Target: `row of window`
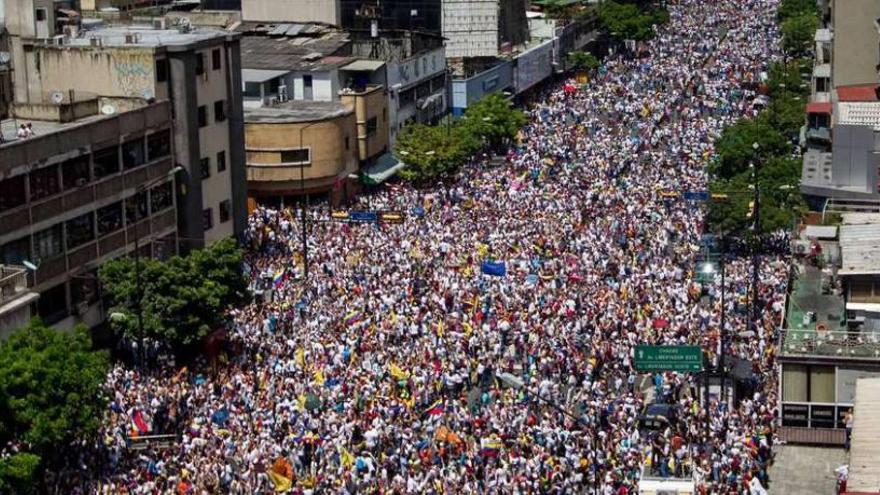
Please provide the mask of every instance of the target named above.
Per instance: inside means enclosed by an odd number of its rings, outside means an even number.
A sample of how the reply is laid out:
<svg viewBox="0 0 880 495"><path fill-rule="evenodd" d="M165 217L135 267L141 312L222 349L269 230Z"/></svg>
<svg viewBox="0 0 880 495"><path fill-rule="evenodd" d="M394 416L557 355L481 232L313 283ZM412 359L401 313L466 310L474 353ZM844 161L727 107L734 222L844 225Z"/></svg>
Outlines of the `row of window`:
<svg viewBox="0 0 880 495"><path fill-rule="evenodd" d="M121 146L116 145L97 150L91 153L72 158L60 163L34 170L28 174L24 174L0 181L0 212L12 209L23 205L30 201L36 201L83 186L94 180L100 179L113 174L138 167L150 161L170 156L171 152L171 137L170 130L165 130L124 142Z"/></svg>
<svg viewBox="0 0 880 495"><path fill-rule="evenodd" d="M200 164L201 174L202 179L208 179L211 175L211 164L210 157L205 157L200 160ZM216 167L218 174L226 170L226 155L225 151L217 152L216 159Z"/></svg>
<svg viewBox="0 0 880 495"><path fill-rule="evenodd" d="M124 225L131 224L152 214L165 210L173 205L173 183L169 181L147 191L143 191L124 199L66 221L58 223L50 227L8 243L0 247L0 262L10 264L18 264L27 259L49 259L74 249L91 241L122 229Z"/></svg>
<svg viewBox="0 0 880 495"><path fill-rule="evenodd" d="M155 72L157 82L165 82L168 80L170 71L168 59L156 59L155 64ZM220 48L212 50L211 55L211 59L212 70L216 71L222 69L222 53ZM196 68L195 66L196 75L201 75L205 73L205 58L204 53L198 53L196 56Z"/></svg>
<svg viewBox="0 0 880 495"><path fill-rule="evenodd" d="M214 103L214 123L224 122L226 119L226 104L225 100L219 100ZM198 124L200 128L208 126L208 112L206 104L198 107L197 116L198 120Z"/></svg>
<svg viewBox="0 0 880 495"><path fill-rule="evenodd" d="M219 219L220 223L227 223L231 218L231 204L230 200L224 200L219 203ZM211 229L214 225L213 208L207 208L203 210L203 230L206 231Z"/></svg>

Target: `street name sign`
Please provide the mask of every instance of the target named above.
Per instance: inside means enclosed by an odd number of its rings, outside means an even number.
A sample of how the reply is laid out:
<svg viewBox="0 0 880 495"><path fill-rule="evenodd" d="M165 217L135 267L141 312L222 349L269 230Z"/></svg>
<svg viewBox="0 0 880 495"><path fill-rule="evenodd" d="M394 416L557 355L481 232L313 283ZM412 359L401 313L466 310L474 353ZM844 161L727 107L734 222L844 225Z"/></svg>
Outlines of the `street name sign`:
<svg viewBox="0 0 880 495"><path fill-rule="evenodd" d="M665 371L688 372L698 372L703 370L703 354L700 346L668 346L646 345L636 345L634 367L639 371L644 372Z"/></svg>

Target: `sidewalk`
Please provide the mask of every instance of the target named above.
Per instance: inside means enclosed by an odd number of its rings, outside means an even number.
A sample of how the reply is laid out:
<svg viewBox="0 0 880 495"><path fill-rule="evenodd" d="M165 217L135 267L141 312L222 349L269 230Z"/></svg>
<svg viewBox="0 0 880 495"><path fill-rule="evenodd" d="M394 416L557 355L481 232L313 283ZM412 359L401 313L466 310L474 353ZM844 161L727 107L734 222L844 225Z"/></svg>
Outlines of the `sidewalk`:
<svg viewBox="0 0 880 495"><path fill-rule="evenodd" d="M836 477L834 470L841 465L846 462L846 454L842 448L831 448L794 445L781 445L773 448L776 454L775 461L770 470L770 480L769 492L773 494L785 495L789 494L808 495L835 495Z"/></svg>

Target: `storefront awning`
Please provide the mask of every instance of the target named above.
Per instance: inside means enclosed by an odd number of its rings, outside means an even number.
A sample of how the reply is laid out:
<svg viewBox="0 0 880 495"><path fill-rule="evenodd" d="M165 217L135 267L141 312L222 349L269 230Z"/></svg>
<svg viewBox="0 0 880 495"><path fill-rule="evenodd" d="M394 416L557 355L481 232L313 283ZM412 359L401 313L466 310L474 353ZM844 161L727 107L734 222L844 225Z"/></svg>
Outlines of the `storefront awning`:
<svg viewBox="0 0 880 495"><path fill-rule="evenodd" d="M363 183L370 185L376 185L380 184L392 176L405 167L404 163L400 161L390 153L385 153L380 157L376 163L361 172L361 179Z"/></svg>
<svg viewBox="0 0 880 495"><path fill-rule="evenodd" d="M812 102L806 104L806 113L831 114L832 112L832 102Z"/></svg>

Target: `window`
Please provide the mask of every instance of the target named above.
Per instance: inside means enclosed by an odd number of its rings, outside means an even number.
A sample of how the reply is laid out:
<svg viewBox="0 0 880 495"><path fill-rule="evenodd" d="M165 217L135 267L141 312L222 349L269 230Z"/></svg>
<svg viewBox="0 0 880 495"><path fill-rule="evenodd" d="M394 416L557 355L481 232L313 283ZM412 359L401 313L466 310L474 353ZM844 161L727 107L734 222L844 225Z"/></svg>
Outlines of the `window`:
<svg viewBox="0 0 880 495"><path fill-rule="evenodd" d="M383 123L387 122L387 108L383 108Z"/></svg>
<svg viewBox="0 0 880 495"><path fill-rule="evenodd" d="M200 159L201 179L205 179L209 178L211 174L210 161L211 160L207 157Z"/></svg>
<svg viewBox="0 0 880 495"><path fill-rule="evenodd" d="M67 190L83 186L90 181L89 156L86 155L68 160L62 164L62 178L64 189Z"/></svg>
<svg viewBox="0 0 880 495"><path fill-rule="evenodd" d="M26 236L19 239L9 242L2 246L0 246L0 263L11 264L19 264L23 261L31 258L30 253L30 236Z"/></svg>
<svg viewBox="0 0 880 495"><path fill-rule="evenodd" d="M63 253L62 236L62 224L60 223L38 232L34 234L34 254L37 260L43 260L50 259Z"/></svg>
<svg viewBox="0 0 880 495"><path fill-rule="evenodd" d="M171 150L171 137L170 130L162 130L148 136L147 141L148 160L152 161L162 157L170 156Z"/></svg>
<svg viewBox="0 0 880 495"><path fill-rule="evenodd" d="M0 212L12 209L26 204L25 185L25 175L20 175L4 180L0 181Z"/></svg>
<svg viewBox="0 0 880 495"><path fill-rule="evenodd" d="M37 200L51 196L60 192L60 184L58 174L58 164L32 171L29 175L30 189L30 196L32 201Z"/></svg>
<svg viewBox="0 0 880 495"><path fill-rule="evenodd" d="M313 76L311 75L303 75L303 82L304 88L312 88L313 86Z"/></svg>
<svg viewBox="0 0 880 495"><path fill-rule="evenodd" d="M67 249L70 250L82 245L94 239L95 235L93 217L93 213L89 212L66 222L66 229Z"/></svg>
<svg viewBox="0 0 880 495"><path fill-rule="evenodd" d="M118 146L113 146L93 152L94 172L95 178L98 179L119 172L119 165Z"/></svg>
<svg viewBox="0 0 880 495"><path fill-rule="evenodd" d="M213 215L212 208L208 208L203 210L203 230L205 231L210 230L213 226Z"/></svg>
<svg viewBox="0 0 880 495"><path fill-rule="evenodd" d="M204 105L198 107L198 124L200 128L207 126L207 109Z"/></svg>
<svg viewBox="0 0 880 495"><path fill-rule="evenodd" d="M45 324L54 324L68 316L66 284L62 283L54 287L41 292L37 304L38 314Z"/></svg>
<svg viewBox="0 0 880 495"><path fill-rule="evenodd" d="M204 53L196 53L196 65L195 69L196 75L201 75L205 73L204 57Z"/></svg>
<svg viewBox="0 0 880 495"><path fill-rule="evenodd" d="M221 151L217 153L216 159L217 173L222 172L226 170L226 156L225 151Z"/></svg>
<svg viewBox="0 0 880 495"><path fill-rule="evenodd" d="M173 205L173 182L169 181L154 187L150 192L150 199L151 213L154 214L170 207Z"/></svg>
<svg viewBox="0 0 880 495"><path fill-rule="evenodd" d="M96 270L93 270L70 280L71 299L73 304L84 303L91 304L97 302L100 298L100 294L98 288L98 282Z"/></svg>
<svg viewBox="0 0 880 495"><path fill-rule="evenodd" d="M375 134L377 131L377 117L373 117L367 120L366 129L367 136L371 136Z"/></svg>
<svg viewBox="0 0 880 495"><path fill-rule="evenodd" d="M221 53L220 49L214 49L212 52L212 70L221 70Z"/></svg>
<svg viewBox="0 0 880 495"><path fill-rule="evenodd" d="M97 210L97 225L99 236L103 236L121 229L123 225L122 214L123 209L121 200L120 202L113 203Z"/></svg>
<svg viewBox="0 0 880 495"><path fill-rule="evenodd" d="M125 203L124 205L127 224L131 224L146 217L147 215L147 196L145 191L141 191L134 195L125 199Z"/></svg>
<svg viewBox="0 0 880 495"><path fill-rule="evenodd" d="M350 149L350 142L349 137L347 134L344 139L344 141L345 149L348 150Z"/></svg>
<svg viewBox="0 0 880 495"><path fill-rule="evenodd" d="M224 223L229 221L231 216L231 207L230 200L223 200L219 205L219 212L220 222Z"/></svg>
<svg viewBox="0 0 880 495"><path fill-rule="evenodd" d="M222 122L226 120L225 105L225 100L221 100L214 103L214 110L215 122Z"/></svg>
<svg viewBox="0 0 880 495"><path fill-rule="evenodd" d="M39 22L46 21L47 19L47 10L44 8L40 8L36 9L36 21Z"/></svg>
<svg viewBox="0 0 880 495"><path fill-rule="evenodd" d="M168 59L157 59L155 65L156 76L157 82L164 82L168 80Z"/></svg>
<svg viewBox="0 0 880 495"><path fill-rule="evenodd" d="M131 169L143 165L145 162L144 138L138 138L133 140L123 143L122 148L122 157L124 169Z"/></svg>
<svg viewBox="0 0 880 495"><path fill-rule="evenodd" d="M261 98L261 91L262 87L261 83L251 82L245 82L244 97Z"/></svg>
<svg viewBox="0 0 880 495"><path fill-rule="evenodd" d="M284 164L308 164L310 161L310 149L296 149L294 150L285 150L280 152L280 161Z"/></svg>

